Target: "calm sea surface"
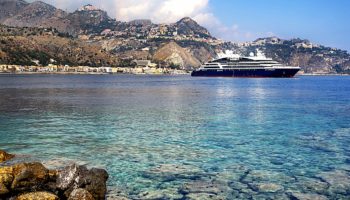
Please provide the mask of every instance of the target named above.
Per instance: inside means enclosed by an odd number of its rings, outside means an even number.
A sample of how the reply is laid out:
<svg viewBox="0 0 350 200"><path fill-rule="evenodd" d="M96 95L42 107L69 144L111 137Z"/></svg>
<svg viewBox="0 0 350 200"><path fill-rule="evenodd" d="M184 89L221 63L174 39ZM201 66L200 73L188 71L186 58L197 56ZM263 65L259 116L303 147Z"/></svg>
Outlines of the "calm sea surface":
<svg viewBox="0 0 350 200"><path fill-rule="evenodd" d="M185 197L211 194L220 195L228 199L234 198L277 197L273 195L285 197L306 194L345 199L350 198L350 76L300 77L290 79L241 79L219 78L193 78L189 76L143 76L121 75L0 75L0 148L20 155L25 159L40 160L50 167L58 167L74 161L93 167L102 167L108 170L110 176L109 183L111 192L118 190L135 198L147 198L152 195L164 198L183 198L188 192L183 191L186 184L191 190L196 184L209 185L213 188L225 188L215 192L202 189ZM343 180L343 188L339 188Z"/></svg>

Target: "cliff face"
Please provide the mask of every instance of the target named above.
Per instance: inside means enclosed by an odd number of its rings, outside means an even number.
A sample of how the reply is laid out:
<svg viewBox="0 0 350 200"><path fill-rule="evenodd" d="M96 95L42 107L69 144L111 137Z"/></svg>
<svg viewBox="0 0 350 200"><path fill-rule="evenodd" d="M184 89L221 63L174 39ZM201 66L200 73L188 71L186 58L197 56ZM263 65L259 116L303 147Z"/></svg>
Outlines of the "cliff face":
<svg viewBox="0 0 350 200"><path fill-rule="evenodd" d="M167 65L172 65L180 67L182 69L199 67L200 66L200 62L191 54L174 42L171 42L166 44L156 51L153 57L154 60L159 62L163 62Z"/></svg>

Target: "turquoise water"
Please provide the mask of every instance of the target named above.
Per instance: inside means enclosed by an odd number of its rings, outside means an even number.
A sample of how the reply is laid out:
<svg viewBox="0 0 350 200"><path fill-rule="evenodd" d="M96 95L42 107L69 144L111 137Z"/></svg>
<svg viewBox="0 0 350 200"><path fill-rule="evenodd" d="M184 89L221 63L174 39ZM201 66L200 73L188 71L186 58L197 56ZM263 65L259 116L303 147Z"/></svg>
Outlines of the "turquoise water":
<svg viewBox="0 0 350 200"><path fill-rule="evenodd" d="M301 195L316 195L333 199L350 199L350 77L299 77L291 79L240 79L218 78L193 78L188 76L76 75L0 75L0 148L21 155L25 159L40 160L50 167L59 167L71 162L106 168L110 175L109 183L111 195L119 191L132 198L141 198L159 197L160 199L195 198L199 199L221 197L228 199L263 199L279 197L288 199ZM196 188L196 184L207 186L218 191L209 191L208 187ZM190 192L183 192L185 186L189 187ZM273 187L267 190L264 186Z"/></svg>

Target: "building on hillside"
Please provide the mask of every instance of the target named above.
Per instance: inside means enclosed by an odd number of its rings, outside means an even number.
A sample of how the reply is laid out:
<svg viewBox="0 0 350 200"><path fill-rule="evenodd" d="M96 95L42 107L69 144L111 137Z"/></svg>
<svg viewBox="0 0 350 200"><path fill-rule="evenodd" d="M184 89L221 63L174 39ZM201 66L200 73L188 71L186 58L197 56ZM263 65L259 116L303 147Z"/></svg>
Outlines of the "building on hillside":
<svg viewBox="0 0 350 200"><path fill-rule="evenodd" d="M84 6L79 9L79 11L91 11L100 10L94 6L90 4L88 4Z"/></svg>
<svg viewBox="0 0 350 200"><path fill-rule="evenodd" d="M137 64L136 65L136 67L146 67L146 68L148 67L153 68L157 67L157 64L153 63L149 60L133 60L133 63Z"/></svg>

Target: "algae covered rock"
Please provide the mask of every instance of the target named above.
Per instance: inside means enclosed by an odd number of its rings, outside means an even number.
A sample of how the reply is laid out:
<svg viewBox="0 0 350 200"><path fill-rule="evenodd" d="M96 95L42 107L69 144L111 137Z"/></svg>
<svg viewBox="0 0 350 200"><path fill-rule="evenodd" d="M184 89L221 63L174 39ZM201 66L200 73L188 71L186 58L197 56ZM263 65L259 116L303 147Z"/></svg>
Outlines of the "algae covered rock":
<svg viewBox="0 0 350 200"><path fill-rule="evenodd" d="M30 193L24 194L17 197L16 200L59 200L59 198L55 195L51 193L47 192L32 192Z"/></svg>
<svg viewBox="0 0 350 200"><path fill-rule="evenodd" d="M13 167L13 173L14 179L11 186L11 189L15 191L22 191L39 189L43 187L44 187L45 183L47 183L49 176L49 170L44 167L41 163L20 163L22 164L18 164Z"/></svg>
<svg viewBox="0 0 350 200"><path fill-rule="evenodd" d="M10 154L2 150L0 150L0 163L11 159L15 157L15 155Z"/></svg>
<svg viewBox="0 0 350 200"><path fill-rule="evenodd" d="M87 190L83 189L74 189L71 193L68 199L69 200L94 200L94 198Z"/></svg>

